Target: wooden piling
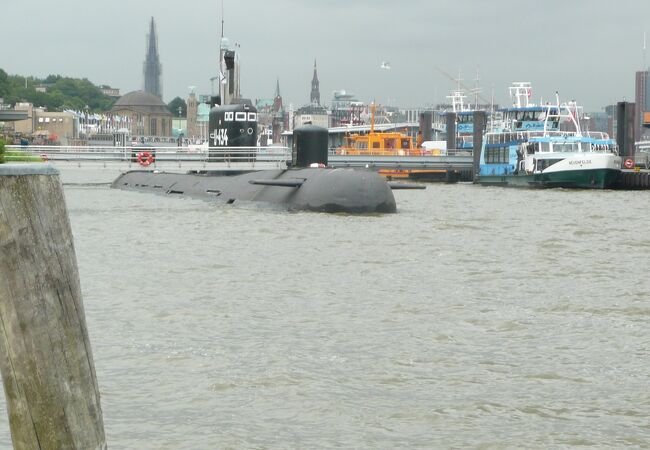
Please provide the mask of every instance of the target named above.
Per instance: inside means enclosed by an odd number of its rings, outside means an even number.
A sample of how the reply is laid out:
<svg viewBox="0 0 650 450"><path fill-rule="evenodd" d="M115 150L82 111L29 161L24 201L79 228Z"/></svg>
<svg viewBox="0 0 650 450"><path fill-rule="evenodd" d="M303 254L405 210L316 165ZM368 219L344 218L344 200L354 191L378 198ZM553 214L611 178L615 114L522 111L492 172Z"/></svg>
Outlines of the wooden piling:
<svg viewBox="0 0 650 450"><path fill-rule="evenodd" d="M12 440L15 450L93 449L104 450L106 446L99 392L87 330L71 230L58 171L44 164L2 164L0 168L0 367L6 396Z"/></svg>

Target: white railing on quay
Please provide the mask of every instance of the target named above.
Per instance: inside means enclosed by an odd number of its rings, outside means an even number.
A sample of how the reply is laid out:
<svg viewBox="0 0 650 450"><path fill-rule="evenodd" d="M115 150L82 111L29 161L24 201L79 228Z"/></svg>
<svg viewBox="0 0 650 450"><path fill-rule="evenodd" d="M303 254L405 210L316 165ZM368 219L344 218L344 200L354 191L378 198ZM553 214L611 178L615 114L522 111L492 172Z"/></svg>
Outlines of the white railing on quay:
<svg viewBox="0 0 650 450"><path fill-rule="evenodd" d="M147 161L151 164L164 161L177 162L219 162L226 163L249 162L267 162L284 163L291 158L290 150L286 147L273 146L269 147L184 147L138 146L117 147L107 146L67 146L11 145L5 147L9 151L20 151L54 161L125 161L134 162Z"/></svg>

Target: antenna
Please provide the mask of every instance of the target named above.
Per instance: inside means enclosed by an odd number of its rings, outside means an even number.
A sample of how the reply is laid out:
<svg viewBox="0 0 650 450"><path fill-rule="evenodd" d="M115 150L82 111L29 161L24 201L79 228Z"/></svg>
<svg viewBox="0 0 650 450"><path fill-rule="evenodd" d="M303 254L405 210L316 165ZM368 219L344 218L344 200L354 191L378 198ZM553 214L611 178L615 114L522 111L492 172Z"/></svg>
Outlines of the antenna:
<svg viewBox="0 0 650 450"><path fill-rule="evenodd" d="M221 38L225 37L224 36L224 1L222 0L221 3L221 13L222 17L221 24Z"/></svg>
<svg viewBox="0 0 650 450"><path fill-rule="evenodd" d="M645 41L645 30L643 33L643 70L648 70L648 66L645 65L646 48Z"/></svg>

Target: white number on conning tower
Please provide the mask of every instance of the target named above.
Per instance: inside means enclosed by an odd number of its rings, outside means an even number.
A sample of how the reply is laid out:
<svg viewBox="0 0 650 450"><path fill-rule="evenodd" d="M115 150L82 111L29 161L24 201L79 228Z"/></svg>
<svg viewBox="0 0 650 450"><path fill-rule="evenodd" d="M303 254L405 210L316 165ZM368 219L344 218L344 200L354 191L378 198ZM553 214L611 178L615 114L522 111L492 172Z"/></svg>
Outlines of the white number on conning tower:
<svg viewBox="0 0 650 450"><path fill-rule="evenodd" d="M227 130L225 129L215 129L213 133L209 136L213 139L213 145L216 146L227 146L228 144L228 139Z"/></svg>

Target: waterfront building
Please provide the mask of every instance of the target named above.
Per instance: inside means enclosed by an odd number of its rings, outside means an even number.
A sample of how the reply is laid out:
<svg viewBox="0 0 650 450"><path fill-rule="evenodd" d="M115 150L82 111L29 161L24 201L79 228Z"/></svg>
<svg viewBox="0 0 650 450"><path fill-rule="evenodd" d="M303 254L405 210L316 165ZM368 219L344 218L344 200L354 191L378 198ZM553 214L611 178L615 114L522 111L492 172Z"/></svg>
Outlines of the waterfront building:
<svg viewBox="0 0 650 450"><path fill-rule="evenodd" d="M172 137L172 115L167 106L158 96L142 91L133 91L121 97L110 110L111 114L125 117L129 117L129 131L132 136L137 137L147 137L151 136L168 137Z"/></svg>
<svg viewBox="0 0 650 450"><path fill-rule="evenodd" d="M367 110L365 103L358 101L354 95L343 90L338 91L334 91L331 103L331 126L334 127L349 125L360 125L364 123L362 116Z"/></svg>
<svg viewBox="0 0 650 450"><path fill-rule="evenodd" d="M293 125L294 129L307 124L311 124L326 128L329 128L329 115L326 108L314 103L302 107L297 110L294 115L294 121Z"/></svg>
<svg viewBox="0 0 650 450"><path fill-rule="evenodd" d="M143 65L144 83L144 91L162 99L162 86L161 82L162 68L159 58L157 37L154 19L152 16L150 24L150 30L147 36L147 50L145 60Z"/></svg>
<svg viewBox="0 0 650 450"><path fill-rule="evenodd" d="M25 112L28 118L13 122L11 132L18 133L22 135L35 137L41 143L68 143L68 141L76 138L79 130L79 124L74 114L70 112L50 112L43 108L34 107L32 103L17 103L14 108L15 111Z"/></svg>

